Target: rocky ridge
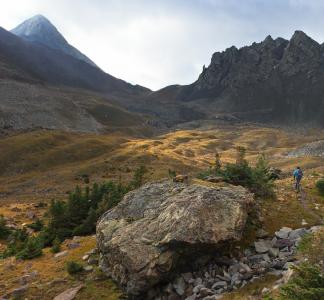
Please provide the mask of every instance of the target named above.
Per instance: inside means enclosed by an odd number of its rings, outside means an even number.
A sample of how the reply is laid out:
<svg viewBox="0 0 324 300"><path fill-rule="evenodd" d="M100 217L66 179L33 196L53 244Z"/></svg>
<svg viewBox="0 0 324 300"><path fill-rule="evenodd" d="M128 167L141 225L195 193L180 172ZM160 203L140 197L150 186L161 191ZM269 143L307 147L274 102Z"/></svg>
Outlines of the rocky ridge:
<svg viewBox="0 0 324 300"><path fill-rule="evenodd" d="M324 89L321 83L324 78L324 49L322 45L309 37L303 31L296 31L290 40L268 36L264 41L240 48L233 46L222 52L214 52L209 66L204 68L196 82L186 86L169 86L149 96L156 101L167 105L174 102L188 110L188 114L178 111L178 117L185 121L198 119L233 120L248 121L286 125L323 126L324 103L322 99Z"/></svg>

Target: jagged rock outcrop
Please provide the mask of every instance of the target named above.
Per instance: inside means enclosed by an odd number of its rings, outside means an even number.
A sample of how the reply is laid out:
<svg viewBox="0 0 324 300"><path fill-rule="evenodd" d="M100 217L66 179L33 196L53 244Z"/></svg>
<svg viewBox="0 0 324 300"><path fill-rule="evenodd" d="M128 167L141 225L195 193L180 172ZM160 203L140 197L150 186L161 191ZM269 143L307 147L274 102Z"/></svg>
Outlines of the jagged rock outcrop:
<svg viewBox="0 0 324 300"><path fill-rule="evenodd" d="M249 209L253 201L253 195L243 188L236 186L220 187L195 184L189 185L164 180L156 183L149 183L134 191L128 193L119 205L102 216L97 225L97 243L100 254L100 265L104 272L118 282L129 295L143 296L151 287L170 279L178 273L195 267L202 258L208 258L207 254L220 255L233 241L241 239Z"/></svg>
<svg viewBox="0 0 324 300"><path fill-rule="evenodd" d="M324 79L324 47L301 31L296 31L290 40L268 36L264 41L240 48L231 47L222 52L216 52L212 57L210 65L204 68L196 82L186 86L175 86L163 89L151 95L154 100L163 103L176 102L190 110L190 116L178 115L183 121L192 120L200 118L209 119L239 120L244 121L270 122L275 124L324 126L324 87L322 83Z"/></svg>

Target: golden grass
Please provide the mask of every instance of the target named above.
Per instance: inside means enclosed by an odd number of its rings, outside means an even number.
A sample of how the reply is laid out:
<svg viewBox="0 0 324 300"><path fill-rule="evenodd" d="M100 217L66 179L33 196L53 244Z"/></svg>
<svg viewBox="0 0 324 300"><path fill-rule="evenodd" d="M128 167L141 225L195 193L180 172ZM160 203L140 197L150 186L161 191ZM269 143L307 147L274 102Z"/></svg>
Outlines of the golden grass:
<svg viewBox="0 0 324 300"><path fill-rule="evenodd" d="M92 279L93 273L88 275L84 274L73 277L66 272L66 261L75 261L85 265L85 262L82 261L82 256L88 251L96 247L95 237L83 237L79 239L80 247L73 249L67 249L68 240L63 243L61 251L68 250L68 254L60 258L54 258L54 254L51 253L49 248L44 249L41 257L25 261L17 261L13 258L8 258L0 261L0 295L5 293L13 288L21 286L19 280L23 275L37 270L38 274L34 282L30 283L30 287L26 295L27 299L43 299L46 295L47 299L51 299L56 295L73 286L80 284L80 282L86 282L85 287L80 293L77 299L110 299L112 300L119 299L121 293L111 281L106 279L103 281ZM102 295L106 295L107 298L94 298L97 292ZM62 280L54 284L48 284L55 280Z"/></svg>
<svg viewBox="0 0 324 300"><path fill-rule="evenodd" d="M168 176L168 169L174 170L178 173L191 173L192 182L200 182L194 178L197 173L209 167L214 160L215 151L220 151L222 162L233 162L235 158L235 147L242 146L247 147L247 159L254 163L260 153L265 153L273 166L281 168L289 175L297 163L305 169L304 189L308 195L303 204L293 190L291 179L283 179L277 182L277 199L264 200L260 205L264 229L271 233L283 226L300 227L303 219L310 225L318 224L318 216L324 216L324 198L319 196L314 187L315 182L319 177L311 174L324 172L323 158L312 157L299 159L286 157L286 153L305 143L324 138L324 131L312 131L300 134L279 129L242 126L238 128L232 127L217 128L212 130L181 130L149 138L135 138L116 133L103 135L72 133L53 131L37 131L4 138L0 141L0 213L15 220L19 224L30 222L24 213L28 210L35 210L40 217L45 209L35 209L32 204L54 198L66 198L66 192L83 183L81 175L85 174L89 175L91 183L110 179L128 181L137 167L144 164L148 169L147 180L153 181ZM81 261L83 253L95 246L95 240L91 237L84 237L80 248L69 250L69 255L59 260L55 260L47 248L41 258L17 263L13 269L8 269L10 259L0 261L0 287L5 286L4 290L18 286L17 279L28 270L38 270L40 275L34 287L30 289L29 299L40 299L45 290L51 297L78 283L78 279L67 275L65 265L67 260ZM111 281L100 282L89 278L82 278L85 286L76 299L118 299L120 292ZM233 298L224 299L244 299L262 286L272 283L273 278L267 278L248 287L238 294L231 294ZM66 280L50 288L46 283L61 277ZM248 232L247 242L253 239L253 232ZM16 212L11 209L16 206L21 208L22 212ZM315 203L319 203L319 209L315 210Z"/></svg>
<svg viewBox="0 0 324 300"><path fill-rule="evenodd" d="M81 174L89 174L91 181L101 181L111 179L127 181L131 178L132 172L141 165L145 165L149 169L148 178L152 180L167 176L169 168L179 173L197 174L200 170L206 169L213 162L216 149L221 155L222 162L233 162L235 158L235 147L244 145L247 149L247 158L254 163L260 153L265 153L269 158L272 165L290 171L297 163L306 169L322 170L324 159L311 157L301 159L287 158L286 153L305 143L324 138L324 133L320 131L299 135L278 129L243 126L238 128L232 127L217 128L205 131L199 130L181 130L150 138L135 138L118 133L101 135L73 133L54 131L38 131L20 134L0 140L0 201L6 202L33 201L48 200L54 198L64 198L66 193L77 184L82 185Z"/></svg>

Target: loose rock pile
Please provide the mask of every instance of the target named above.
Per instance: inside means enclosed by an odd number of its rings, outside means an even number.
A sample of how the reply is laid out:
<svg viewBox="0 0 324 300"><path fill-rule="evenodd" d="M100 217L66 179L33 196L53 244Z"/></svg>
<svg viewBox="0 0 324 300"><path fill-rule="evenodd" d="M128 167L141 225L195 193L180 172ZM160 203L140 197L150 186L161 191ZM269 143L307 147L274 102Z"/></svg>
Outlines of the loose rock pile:
<svg viewBox="0 0 324 300"><path fill-rule="evenodd" d="M237 258L222 257L215 259L204 268L196 272L191 272L183 273L170 283L162 288L151 293L151 297L155 299L165 300L170 299L182 299L191 300L202 299L206 300L221 299L223 293L232 291L243 287L248 283L252 282L268 273L278 276L283 276L288 270L290 265L296 263L295 252L300 241L303 236L316 230L316 226L309 229L302 228L293 230L284 226L272 237L268 237L267 233L262 230L258 232L259 237L263 237L255 241L253 246L245 250L241 257Z"/></svg>
<svg viewBox="0 0 324 300"><path fill-rule="evenodd" d="M293 157L293 158L297 157L312 156L316 156L323 157L324 155L324 141L322 140L314 142L311 143L308 143L299 148L288 153L287 157Z"/></svg>

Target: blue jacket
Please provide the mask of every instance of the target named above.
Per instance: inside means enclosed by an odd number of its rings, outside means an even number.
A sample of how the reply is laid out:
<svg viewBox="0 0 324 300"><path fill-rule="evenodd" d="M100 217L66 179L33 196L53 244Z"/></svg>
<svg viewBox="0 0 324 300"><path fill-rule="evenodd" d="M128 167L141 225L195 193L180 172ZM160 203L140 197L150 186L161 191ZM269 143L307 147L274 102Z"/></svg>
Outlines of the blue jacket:
<svg viewBox="0 0 324 300"><path fill-rule="evenodd" d="M303 173L301 169L295 169L293 173L293 177L296 179L301 179L303 177Z"/></svg>

